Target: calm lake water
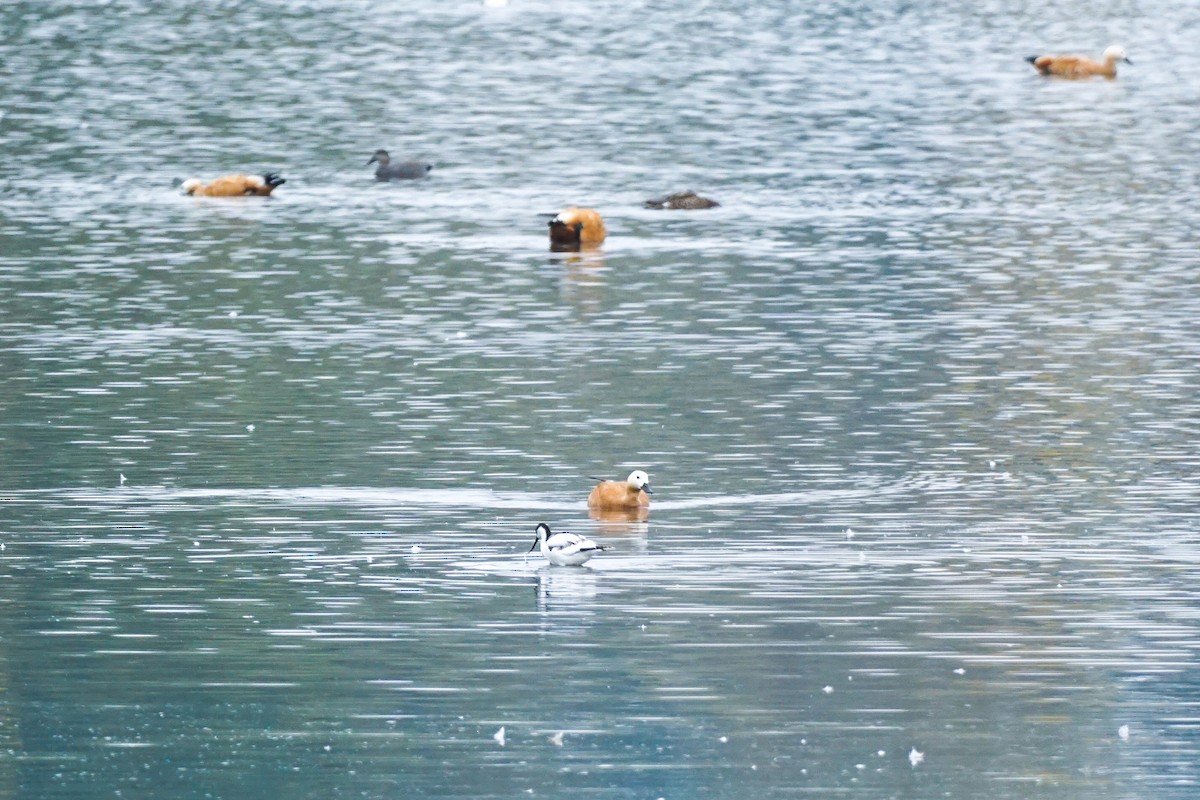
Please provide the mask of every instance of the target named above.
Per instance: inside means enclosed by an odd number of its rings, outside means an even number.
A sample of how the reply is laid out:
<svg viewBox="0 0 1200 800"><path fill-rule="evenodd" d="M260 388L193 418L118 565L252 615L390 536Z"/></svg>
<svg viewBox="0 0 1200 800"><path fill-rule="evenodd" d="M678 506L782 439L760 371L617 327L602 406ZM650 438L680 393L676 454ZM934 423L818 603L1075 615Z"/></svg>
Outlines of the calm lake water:
<svg viewBox="0 0 1200 800"><path fill-rule="evenodd" d="M864 798L1192 799L1200 789L1200 165L1200 6L1187 0L1088 2L560 2L260 2L12 1L0 14L0 798ZM1116 82L1060 83L1038 78L1022 57L1050 50L1098 52L1117 41L1133 58ZM637 467L649 471L656 492L648 520L591 520L583 502L594 475L621 477ZM545 215L571 203L598 207L611 233L598 252L549 253ZM551 568L528 550L537 521L593 536L611 548L586 569ZM288 178L271 201L183 198L181 179L271 170ZM428 181L378 185L365 162L377 147L436 165ZM711 212L646 211L644 198L689 188L721 200Z"/></svg>

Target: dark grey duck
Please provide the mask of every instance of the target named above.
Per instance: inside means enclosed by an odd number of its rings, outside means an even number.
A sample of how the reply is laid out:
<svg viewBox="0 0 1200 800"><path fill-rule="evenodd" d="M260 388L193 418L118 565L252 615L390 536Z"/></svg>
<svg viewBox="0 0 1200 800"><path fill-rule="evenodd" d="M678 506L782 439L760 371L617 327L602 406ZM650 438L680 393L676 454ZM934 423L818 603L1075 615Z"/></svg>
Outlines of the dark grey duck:
<svg viewBox="0 0 1200 800"><path fill-rule="evenodd" d="M646 200L643 207L655 209L702 209L718 207L719 203L715 201L698 195L690 190L671 194L661 197Z"/></svg>
<svg viewBox="0 0 1200 800"><path fill-rule="evenodd" d="M382 181L416 179L425 177L433 168L432 164L416 161L406 161L391 165L390 157L386 150L379 149L366 164L379 163L374 173L377 180Z"/></svg>

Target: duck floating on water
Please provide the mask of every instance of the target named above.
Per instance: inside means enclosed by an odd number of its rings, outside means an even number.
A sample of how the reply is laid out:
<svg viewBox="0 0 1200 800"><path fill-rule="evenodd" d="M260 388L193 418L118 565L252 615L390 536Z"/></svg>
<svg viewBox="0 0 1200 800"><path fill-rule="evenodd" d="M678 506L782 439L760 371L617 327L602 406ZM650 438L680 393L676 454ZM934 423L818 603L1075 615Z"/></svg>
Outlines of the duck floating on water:
<svg viewBox="0 0 1200 800"><path fill-rule="evenodd" d="M549 235L553 249L578 249L582 246L596 246L605 239L607 231L601 215L595 209L579 207L569 207L562 210L549 221Z"/></svg>
<svg viewBox="0 0 1200 800"><path fill-rule="evenodd" d="M367 163L367 165L378 163L375 173L376 180L383 182L394 180L408 180L424 178L434 167L430 164L413 160L392 164L388 152L382 149L378 149Z"/></svg>
<svg viewBox="0 0 1200 800"><path fill-rule="evenodd" d="M632 471L625 481L618 481L595 478L601 482L591 491L587 499L589 509L600 511L610 511L636 509L649 506L651 490L647 473L641 470Z"/></svg>
<svg viewBox="0 0 1200 800"><path fill-rule="evenodd" d="M218 178L207 184L195 178L184 181L181 187L185 194L195 196L222 197L253 196L269 197L274 189L287 181L276 173L266 173L262 175L229 175Z"/></svg>
<svg viewBox="0 0 1200 800"><path fill-rule="evenodd" d="M645 201L644 207L652 209L706 209L720 206L719 202L697 195L694 191L688 191L678 192Z"/></svg>
<svg viewBox="0 0 1200 800"><path fill-rule="evenodd" d="M539 548L541 552L552 564L560 566L577 566L583 564L607 548L585 537L567 532L552 534L550 527L545 523L539 523L536 527L536 539L529 552Z"/></svg>
<svg viewBox="0 0 1200 800"><path fill-rule="evenodd" d="M1104 50L1101 61L1078 55L1050 55L1032 56L1025 58L1041 75L1075 79L1083 79L1097 77L1112 79L1117 77L1117 63L1121 61L1130 64L1134 63L1127 57L1124 47L1113 45Z"/></svg>

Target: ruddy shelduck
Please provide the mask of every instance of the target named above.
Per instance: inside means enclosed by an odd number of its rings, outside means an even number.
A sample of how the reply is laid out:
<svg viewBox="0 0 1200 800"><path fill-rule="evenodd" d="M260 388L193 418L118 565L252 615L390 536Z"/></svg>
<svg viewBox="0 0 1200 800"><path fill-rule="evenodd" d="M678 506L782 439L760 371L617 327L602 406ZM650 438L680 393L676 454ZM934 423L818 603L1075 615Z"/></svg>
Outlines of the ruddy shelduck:
<svg viewBox="0 0 1200 800"><path fill-rule="evenodd" d="M263 175L229 175L218 178L207 184L195 178L185 181L181 187L185 194L196 196L219 197L257 196L268 197L276 187L287 181L275 173L267 173Z"/></svg>
<svg viewBox="0 0 1200 800"><path fill-rule="evenodd" d="M569 207L562 210L549 221L549 236L553 246L576 249L582 246L596 246L606 238L606 227L600 214L593 209L577 207Z"/></svg>
<svg viewBox="0 0 1200 800"><path fill-rule="evenodd" d="M632 471L625 481L619 481L596 479L601 481L590 493L587 499L588 508L595 510L612 510L635 509L649 505L650 501L649 496L652 492L647 473L641 470Z"/></svg>
<svg viewBox="0 0 1200 800"><path fill-rule="evenodd" d="M536 527L536 539L528 552L540 548L541 553L554 565L563 566L580 566L607 548L585 537L567 532L552 534L549 526L545 523L539 523Z"/></svg>
<svg viewBox="0 0 1200 800"><path fill-rule="evenodd" d="M388 152L382 149L378 149L366 164L378 163L375 173L376 180L383 182L394 180L407 180L424 178L434 167L430 164L413 160L392 164Z"/></svg>
<svg viewBox="0 0 1200 800"><path fill-rule="evenodd" d="M654 209L706 209L720 206L719 202L697 195L694 191L677 192L645 201L644 207Z"/></svg>
<svg viewBox="0 0 1200 800"><path fill-rule="evenodd" d="M1075 55L1051 55L1031 56L1026 58L1040 74L1071 79L1084 79L1096 77L1115 79L1117 75L1117 63L1121 61L1132 64L1123 47L1114 45L1104 51L1101 62L1087 57Z"/></svg>

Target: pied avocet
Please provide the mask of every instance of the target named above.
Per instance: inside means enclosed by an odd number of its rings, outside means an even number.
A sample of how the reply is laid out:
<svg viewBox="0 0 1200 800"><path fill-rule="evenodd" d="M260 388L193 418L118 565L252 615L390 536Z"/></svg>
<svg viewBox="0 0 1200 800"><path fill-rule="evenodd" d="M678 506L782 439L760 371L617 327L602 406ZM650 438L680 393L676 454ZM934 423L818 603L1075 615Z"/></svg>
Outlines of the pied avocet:
<svg viewBox="0 0 1200 800"><path fill-rule="evenodd" d="M552 534L550 527L545 523L539 523L536 528L537 538L529 552L540 547L541 553L553 564L563 566L575 566L583 564L606 548L585 537L567 532Z"/></svg>

